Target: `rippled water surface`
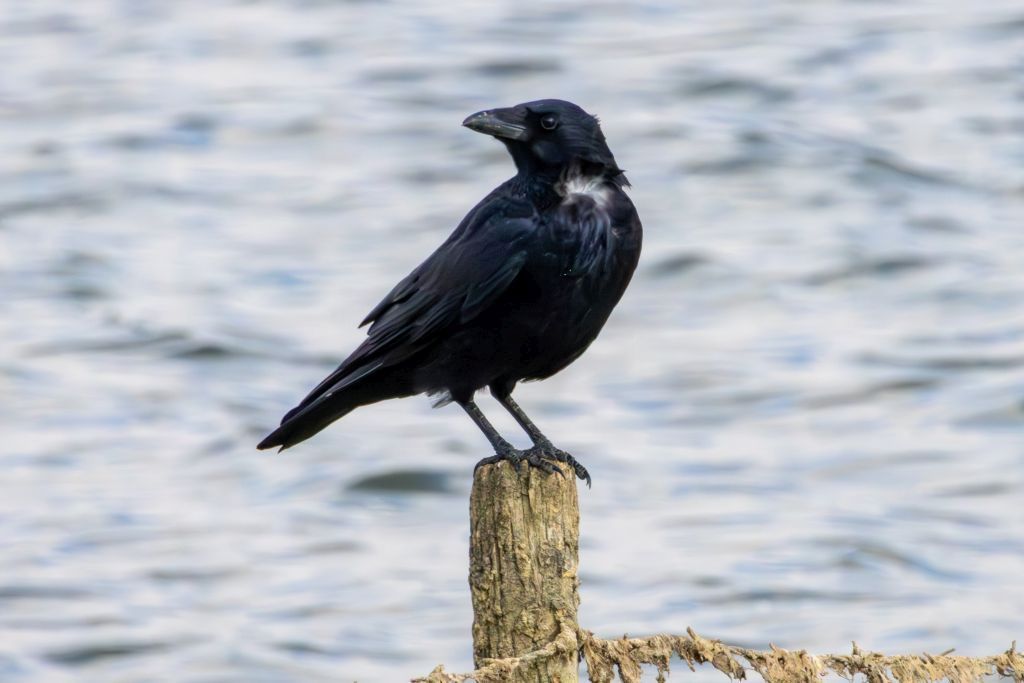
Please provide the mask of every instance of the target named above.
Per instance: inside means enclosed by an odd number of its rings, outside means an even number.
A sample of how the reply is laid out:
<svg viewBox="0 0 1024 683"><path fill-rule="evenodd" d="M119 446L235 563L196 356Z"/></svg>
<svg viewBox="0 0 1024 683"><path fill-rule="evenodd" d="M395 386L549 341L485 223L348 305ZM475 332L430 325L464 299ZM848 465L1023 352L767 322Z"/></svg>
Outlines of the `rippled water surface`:
<svg viewBox="0 0 1024 683"><path fill-rule="evenodd" d="M258 438L362 337L354 324L512 168L501 146L458 125L473 110L542 97L568 98L599 114L646 225L645 254L633 285L598 342L569 371L516 393L524 407L595 475L594 490L582 492L582 625L605 636L694 628L741 644L845 651L851 641L889 651L995 653L1024 633L1024 9L1020 2L435 3L431 6L308 0L249 2L7 2L0 16L0 681L400 681L436 666L470 668L467 499L472 467L487 445L458 408L433 409L422 397L363 409L283 456L253 450ZM481 406L520 439L489 398Z"/></svg>

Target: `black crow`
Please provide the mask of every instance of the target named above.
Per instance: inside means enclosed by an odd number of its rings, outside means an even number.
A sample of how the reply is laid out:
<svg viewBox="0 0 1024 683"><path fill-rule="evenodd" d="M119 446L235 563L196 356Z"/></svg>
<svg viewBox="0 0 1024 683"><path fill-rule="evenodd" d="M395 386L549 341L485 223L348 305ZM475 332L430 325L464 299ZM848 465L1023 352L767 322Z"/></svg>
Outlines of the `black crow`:
<svg viewBox="0 0 1024 683"><path fill-rule="evenodd" d="M628 285L639 258L643 230L637 212L623 189L629 185L606 143L597 119L570 102L548 99L469 115L462 125L501 140L513 158L518 172L479 202L438 249L394 288L360 323L370 325L367 338L344 362L283 418L281 424L257 446L289 448L315 434L359 406L420 393L440 395L439 404L456 401L488 438L496 453L477 465L509 460L518 467L522 461L549 472L558 471L551 461L568 462L589 487L590 475L571 455L554 447L510 396L518 381L545 379L571 364L593 342ZM485 386L530 436L534 447L518 451L499 434L475 404L474 393Z"/></svg>

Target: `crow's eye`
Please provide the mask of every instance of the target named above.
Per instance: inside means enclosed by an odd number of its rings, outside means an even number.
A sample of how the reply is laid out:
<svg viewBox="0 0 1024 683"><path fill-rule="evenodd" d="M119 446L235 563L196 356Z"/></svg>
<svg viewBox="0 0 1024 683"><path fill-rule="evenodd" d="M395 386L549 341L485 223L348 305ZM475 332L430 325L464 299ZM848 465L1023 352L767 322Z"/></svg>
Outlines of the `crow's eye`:
<svg viewBox="0 0 1024 683"><path fill-rule="evenodd" d="M558 125L558 120L556 116L552 114L544 115L540 120L541 127L547 130L554 130Z"/></svg>

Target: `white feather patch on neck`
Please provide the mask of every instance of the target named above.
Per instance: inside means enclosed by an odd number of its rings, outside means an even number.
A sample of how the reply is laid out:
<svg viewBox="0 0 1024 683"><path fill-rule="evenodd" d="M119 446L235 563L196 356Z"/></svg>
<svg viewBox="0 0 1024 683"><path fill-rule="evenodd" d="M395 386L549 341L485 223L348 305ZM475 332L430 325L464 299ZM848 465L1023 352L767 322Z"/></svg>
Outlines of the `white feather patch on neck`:
<svg viewBox="0 0 1024 683"><path fill-rule="evenodd" d="M608 189L605 178L599 175L595 176L585 176L574 174L569 176L557 186L557 191L565 200L569 200L573 195L582 195L590 197L603 209L608 202Z"/></svg>

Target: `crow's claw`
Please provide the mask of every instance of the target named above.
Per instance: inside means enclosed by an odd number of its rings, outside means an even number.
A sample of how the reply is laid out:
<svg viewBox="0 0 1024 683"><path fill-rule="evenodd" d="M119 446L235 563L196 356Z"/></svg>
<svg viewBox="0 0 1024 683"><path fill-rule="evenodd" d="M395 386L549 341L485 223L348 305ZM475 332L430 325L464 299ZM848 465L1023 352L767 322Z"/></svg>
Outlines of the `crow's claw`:
<svg viewBox="0 0 1024 683"><path fill-rule="evenodd" d="M546 458L530 449L526 453L524 460L530 465L550 474L557 474L561 477L564 473L550 459Z"/></svg>
<svg viewBox="0 0 1024 683"><path fill-rule="evenodd" d="M526 453L547 461L565 462L572 467L577 477L585 482L589 489L591 486L591 478L585 467L581 464L569 453L555 447L549 442L546 443L542 442L527 450Z"/></svg>
<svg viewBox="0 0 1024 683"><path fill-rule="evenodd" d="M521 472L521 467L524 462L529 466L537 468L549 474L556 473L560 476L564 476L562 470L554 464L558 462L563 462L569 464L577 477L585 482L590 489L591 478L586 468L581 464L570 454L555 447L549 442L542 442L526 450L516 449L510 445L502 448L492 456L481 459L474 467L474 474L481 466L495 464L502 461L508 461L514 466L517 472Z"/></svg>
<svg viewBox="0 0 1024 683"><path fill-rule="evenodd" d="M474 475L481 466L495 464L499 462L507 460L515 466L518 472L520 463L526 456L525 451L517 449L506 442L497 449L495 455L481 459L474 467Z"/></svg>
<svg viewBox="0 0 1024 683"><path fill-rule="evenodd" d="M558 457L550 456L535 447L524 451L510 447L503 448L494 455L482 459L474 466L474 474L481 466L495 464L502 461L508 461L514 466L517 472L522 472L521 467L524 462L529 466L537 468L547 473L564 476L561 470L552 461L559 461Z"/></svg>
<svg viewBox="0 0 1024 683"><path fill-rule="evenodd" d="M474 468L474 475L481 466L495 464L508 458L498 455L491 456L486 457L477 462Z"/></svg>

